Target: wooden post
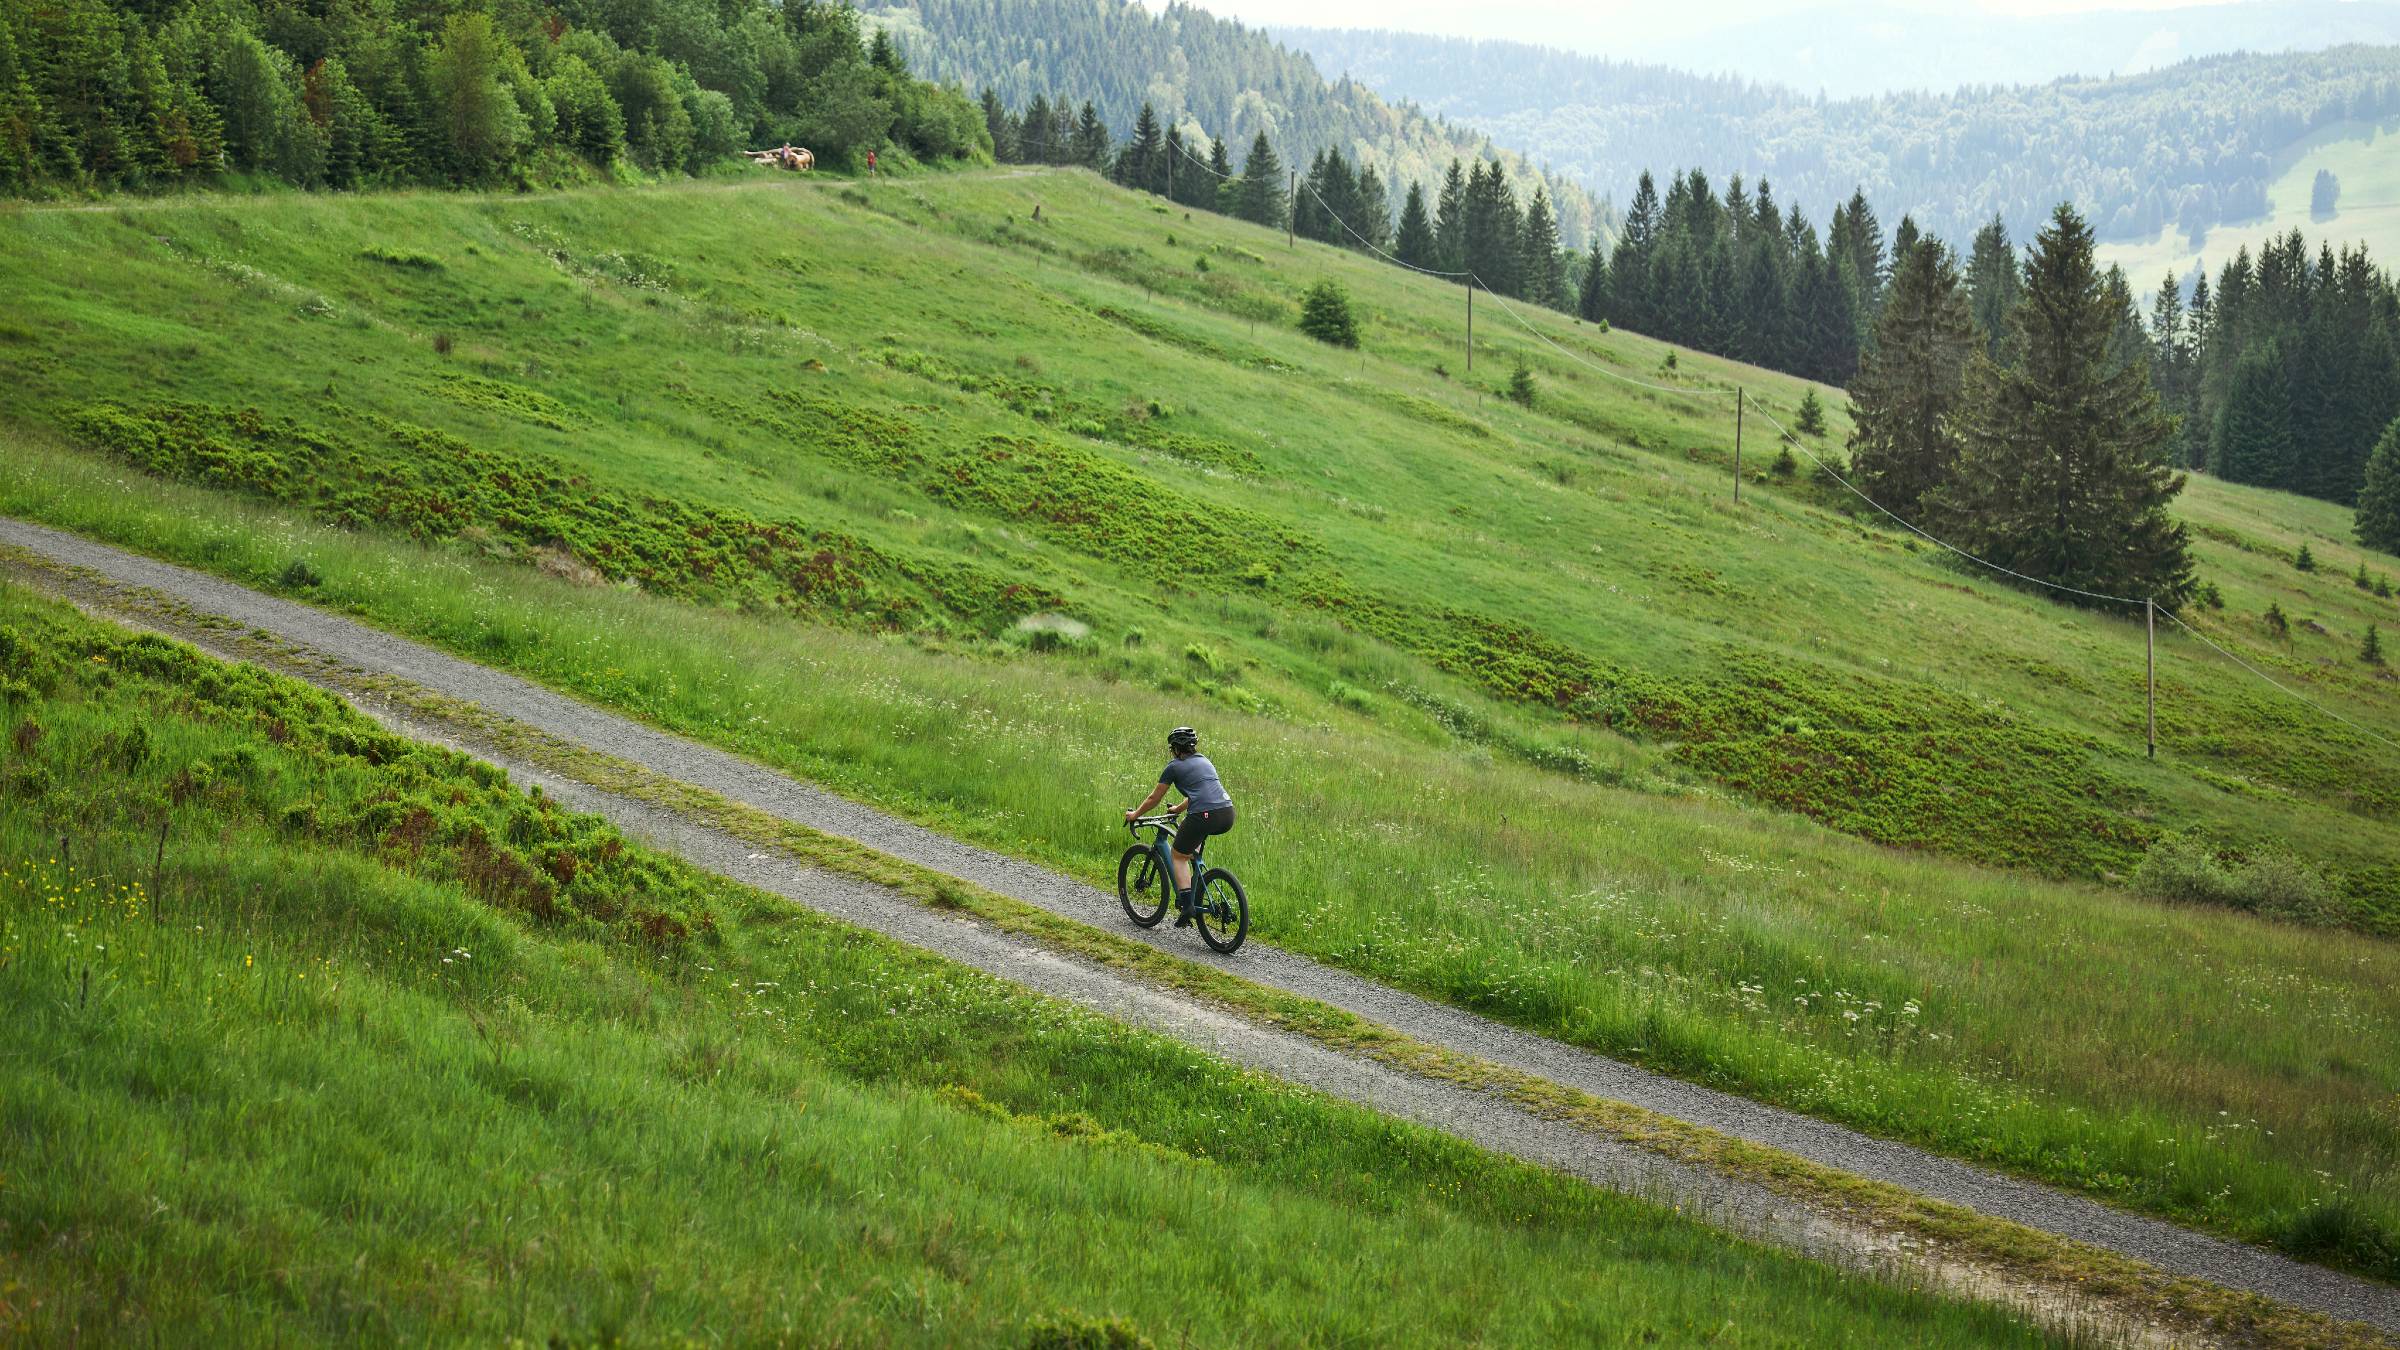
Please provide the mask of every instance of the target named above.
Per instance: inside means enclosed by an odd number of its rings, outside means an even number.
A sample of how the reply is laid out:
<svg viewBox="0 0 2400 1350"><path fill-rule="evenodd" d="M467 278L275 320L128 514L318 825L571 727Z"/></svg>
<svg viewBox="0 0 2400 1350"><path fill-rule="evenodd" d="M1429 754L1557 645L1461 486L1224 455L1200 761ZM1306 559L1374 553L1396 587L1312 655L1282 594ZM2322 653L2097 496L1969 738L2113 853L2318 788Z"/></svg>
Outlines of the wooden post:
<svg viewBox="0 0 2400 1350"><path fill-rule="evenodd" d="M1733 491L1734 502L1738 505L1741 500L1741 473L1744 393L1737 385L1736 395L1737 420L1733 462Z"/></svg>
<svg viewBox="0 0 2400 1350"><path fill-rule="evenodd" d="M1287 185L1287 248L1296 248L1296 169L1289 173Z"/></svg>
<svg viewBox="0 0 2400 1350"><path fill-rule="evenodd" d="M2146 655L2146 737L2148 758L2155 759L2156 743L2155 714L2155 603L2153 599L2145 599Z"/></svg>
<svg viewBox="0 0 2400 1350"><path fill-rule="evenodd" d="M1472 335L1473 297L1475 286L1475 279L1471 274L1466 285L1467 294L1466 315L1466 355L1465 370L1471 375L1473 359Z"/></svg>

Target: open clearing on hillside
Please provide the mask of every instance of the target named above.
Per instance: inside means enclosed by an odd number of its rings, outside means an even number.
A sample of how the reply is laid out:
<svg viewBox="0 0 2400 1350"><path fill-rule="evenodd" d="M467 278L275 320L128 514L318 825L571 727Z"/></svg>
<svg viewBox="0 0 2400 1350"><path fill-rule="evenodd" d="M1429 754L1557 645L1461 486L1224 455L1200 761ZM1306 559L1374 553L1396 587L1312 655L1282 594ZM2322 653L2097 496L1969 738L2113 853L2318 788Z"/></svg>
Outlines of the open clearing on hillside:
<svg viewBox="0 0 2400 1350"><path fill-rule="evenodd" d="M2400 256L2400 140L2400 121L2378 125L2347 121L2325 127L2298 142L2279 159L2278 175L2268 189L2270 215L2258 221L2222 225L2210 230L2201 248L2193 249L2188 238L2173 227L2151 242L2103 244L2099 250L2102 262L2123 265L2145 304L2163 275L2185 278L2195 265L2205 265L2213 288L2217 272L2245 247L2255 259L2265 243L2299 228L2315 246L2320 240L2340 249L2362 243L2385 267ZM2310 213L2314 176L2320 168L2333 171L2341 185L2336 214L2331 220L2315 220Z"/></svg>
<svg viewBox="0 0 2400 1350"><path fill-rule="evenodd" d="M1627 389L1485 320L1472 381L1457 358L1457 291L1230 221L1183 218L1078 174L566 196L293 199L7 218L0 258L24 292L0 333L0 374L15 392L0 507L336 607L1014 855L1101 883L1122 841L1109 816L1153 777L1155 728L1198 722L1248 808L1234 864L1272 883L1261 939L1554 1038L1714 1086L2356 1269L2396 1270L2400 964L2382 939L2133 899L2112 884L2165 827L2201 828L2236 850L2290 845L2340 873L2368 923L2400 885L2400 764L2174 638L2162 643L2162 758L2141 757L2139 627L2006 591L1839 511L1825 485L1763 472L1734 511L1720 406ZM2361 558L2335 508L2196 483L2185 504L2227 608L2192 622L2349 717L2398 733L2392 685L2351 659L2364 624L2400 611L2345 580ZM1545 335L1609 369L1721 392L1737 377L1786 422L1801 385L1544 316ZM1366 317L1367 350L1336 354L1288 331L1292 294L1319 274L1342 280ZM1541 388L1531 412L1490 396L1522 349ZM2297 620L2286 644L2256 622L2271 600ZM1081 639L1021 621L1053 612L1087 626Z"/></svg>

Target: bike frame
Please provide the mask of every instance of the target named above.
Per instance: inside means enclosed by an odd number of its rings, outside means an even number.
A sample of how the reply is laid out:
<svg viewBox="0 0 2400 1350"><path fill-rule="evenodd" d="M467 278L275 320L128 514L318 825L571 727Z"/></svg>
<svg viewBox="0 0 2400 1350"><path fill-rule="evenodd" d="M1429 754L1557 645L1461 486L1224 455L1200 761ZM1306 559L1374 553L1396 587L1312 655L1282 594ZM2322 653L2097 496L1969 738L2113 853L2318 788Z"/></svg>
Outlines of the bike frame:
<svg viewBox="0 0 2400 1350"><path fill-rule="evenodd" d="M1171 890L1173 889L1172 852L1172 839L1175 826L1180 823L1175 817L1149 822L1154 831L1151 849ZM1191 858L1192 878L1196 884L1203 868L1203 855L1207 841L1204 836ZM1175 898L1178 907L1184 903L1185 897L1179 894Z"/></svg>

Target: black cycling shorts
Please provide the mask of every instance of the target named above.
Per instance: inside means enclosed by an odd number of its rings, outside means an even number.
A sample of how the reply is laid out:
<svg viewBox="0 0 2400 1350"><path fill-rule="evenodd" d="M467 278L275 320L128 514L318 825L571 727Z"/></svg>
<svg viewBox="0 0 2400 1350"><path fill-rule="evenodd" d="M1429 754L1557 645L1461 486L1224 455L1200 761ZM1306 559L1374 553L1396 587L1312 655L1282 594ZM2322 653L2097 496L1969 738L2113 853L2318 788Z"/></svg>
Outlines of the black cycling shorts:
<svg viewBox="0 0 2400 1350"><path fill-rule="evenodd" d="M1232 828L1235 820L1235 809L1230 805L1208 811L1186 810L1173 838L1173 850L1187 855L1194 853L1205 838L1225 833Z"/></svg>

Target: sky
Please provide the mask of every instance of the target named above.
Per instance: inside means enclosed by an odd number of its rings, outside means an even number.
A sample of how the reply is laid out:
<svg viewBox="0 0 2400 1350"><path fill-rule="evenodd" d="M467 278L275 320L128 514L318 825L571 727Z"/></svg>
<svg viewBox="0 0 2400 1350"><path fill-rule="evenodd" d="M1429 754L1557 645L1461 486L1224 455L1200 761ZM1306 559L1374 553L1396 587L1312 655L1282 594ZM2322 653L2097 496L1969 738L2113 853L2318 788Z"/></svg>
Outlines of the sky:
<svg viewBox="0 0 2400 1350"><path fill-rule="evenodd" d="M1684 5L1662 4L1655 0L1488 0L1464 6L1452 0L1198 0L1200 7L1256 25L1280 24L1351 28L1389 28L1472 37L1499 37L1600 51L1628 38L1648 43L1690 32L1694 27L1713 28L1841 6L1822 0L1706 0ZM1966 7L1991 15L2030 15L2179 8L2225 0L1976 0L1971 4L1909 3L1903 0L1899 7L1953 12Z"/></svg>

